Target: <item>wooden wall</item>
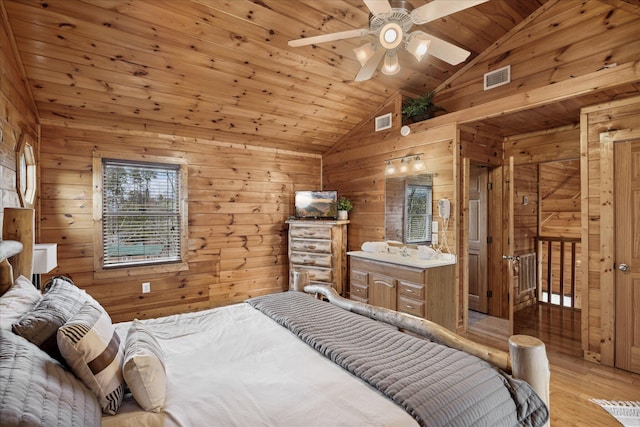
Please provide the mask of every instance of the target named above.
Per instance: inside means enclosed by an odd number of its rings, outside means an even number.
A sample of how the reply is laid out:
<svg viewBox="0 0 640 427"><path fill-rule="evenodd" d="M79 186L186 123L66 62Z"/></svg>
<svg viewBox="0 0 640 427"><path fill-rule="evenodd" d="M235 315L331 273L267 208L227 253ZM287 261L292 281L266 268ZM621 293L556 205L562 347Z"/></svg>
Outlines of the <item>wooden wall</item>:
<svg viewBox="0 0 640 427"><path fill-rule="evenodd" d="M293 195L295 190L320 188L321 164L319 156L169 135L154 134L136 129L128 131L99 131L43 124L41 156L42 186L42 241L58 243L58 268L51 273L67 275L104 305L115 321L151 317L195 310L241 301L251 296L285 290L288 285L287 228L285 221L293 212ZM155 274L119 279L97 279L93 274L92 154L94 150L115 158L142 154L167 157L181 157L188 161L188 167L189 269L175 274ZM151 283L151 294L141 294L142 281Z"/></svg>
<svg viewBox="0 0 640 427"><path fill-rule="evenodd" d="M600 70L611 64L619 65L637 61L640 50L640 40L638 36L638 8L622 1L578 1L550 0L523 21L504 37L465 66L462 72L457 73L437 88L436 103L443 106L449 111L463 110L485 102L495 101L517 93L552 85ZM483 87L483 74L511 65L511 83L485 91Z"/></svg>
<svg viewBox="0 0 640 427"><path fill-rule="evenodd" d="M20 201L16 189L16 147L21 137L27 136L33 147L37 160L38 155L39 135L39 129L36 108L24 79L24 73L16 51L13 37L8 29L4 7L0 3L0 146L0 226L2 222L2 212L4 207L20 207Z"/></svg>
<svg viewBox="0 0 640 427"><path fill-rule="evenodd" d="M585 358L610 366L614 365L615 321L615 296L613 263L614 262L612 205L608 191L604 189L605 185L611 185L613 176L601 176L601 155L604 150L600 141L600 133L617 130L636 130L640 128L640 96L600 105L584 109L581 118L581 186L582 190L581 203L583 253L582 258L582 273L585 278L583 288L586 303L582 311L582 341Z"/></svg>

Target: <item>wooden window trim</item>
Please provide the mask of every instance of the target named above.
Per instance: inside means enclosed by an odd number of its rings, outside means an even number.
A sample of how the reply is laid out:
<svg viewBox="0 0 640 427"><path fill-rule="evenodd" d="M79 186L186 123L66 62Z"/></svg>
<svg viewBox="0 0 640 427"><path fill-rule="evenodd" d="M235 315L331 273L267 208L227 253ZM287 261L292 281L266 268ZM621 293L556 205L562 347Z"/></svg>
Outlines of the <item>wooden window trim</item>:
<svg viewBox="0 0 640 427"><path fill-rule="evenodd" d="M93 196L94 263L94 279L106 279L175 272L188 270L188 180L187 160L179 158L145 155L127 154L126 159L122 159L112 153L104 153L94 150L92 162ZM170 164L176 164L180 166L180 210L182 214L181 219L181 251L180 255L181 261L163 264L157 264L146 266L135 266L104 269L103 264L102 213L103 191L102 183L103 163L103 158L119 160L129 160Z"/></svg>

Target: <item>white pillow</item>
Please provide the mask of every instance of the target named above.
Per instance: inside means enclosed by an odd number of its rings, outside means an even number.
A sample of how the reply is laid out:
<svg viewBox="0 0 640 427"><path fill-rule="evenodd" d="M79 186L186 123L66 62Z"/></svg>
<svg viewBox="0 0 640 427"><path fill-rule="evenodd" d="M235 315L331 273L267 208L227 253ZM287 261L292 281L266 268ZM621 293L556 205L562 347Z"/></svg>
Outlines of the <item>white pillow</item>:
<svg viewBox="0 0 640 427"><path fill-rule="evenodd" d="M31 311L36 304L42 297L41 293L36 288L27 277L20 275L6 293L0 296L0 329L6 331L11 331L12 325L23 315Z"/></svg>
<svg viewBox="0 0 640 427"><path fill-rule="evenodd" d="M85 303L79 311L57 331L57 343L61 354L72 370L97 397L104 413L115 415L122 402L124 393L124 384L122 369L124 356L120 346L120 340L107 314L98 307L90 303Z"/></svg>
<svg viewBox="0 0 640 427"><path fill-rule="evenodd" d="M164 404L166 393L166 370L164 361L165 355L157 340L141 321L135 319L131 325L125 343L125 358L123 370L123 376L135 400L145 411L159 412Z"/></svg>

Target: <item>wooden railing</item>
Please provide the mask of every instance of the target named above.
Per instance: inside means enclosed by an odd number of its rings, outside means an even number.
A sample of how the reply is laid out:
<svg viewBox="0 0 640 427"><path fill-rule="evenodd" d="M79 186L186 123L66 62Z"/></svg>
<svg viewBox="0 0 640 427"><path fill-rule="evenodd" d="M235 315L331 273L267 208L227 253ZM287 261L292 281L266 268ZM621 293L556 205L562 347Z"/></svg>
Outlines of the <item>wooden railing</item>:
<svg viewBox="0 0 640 427"><path fill-rule="evenodd" d="M542 260L546 258L546 263L543 263L540 283L542 294L546 293L548 297L546 302L572 308L576 308L578 284L577 268L576 264L580 249L580 238L550 237L538 237L540 255ZM554 302L554 296L559 296L559 302ZM569 299L568 304L564 302L567 296ZM571 259L567 266L567 258Z"/></svg>

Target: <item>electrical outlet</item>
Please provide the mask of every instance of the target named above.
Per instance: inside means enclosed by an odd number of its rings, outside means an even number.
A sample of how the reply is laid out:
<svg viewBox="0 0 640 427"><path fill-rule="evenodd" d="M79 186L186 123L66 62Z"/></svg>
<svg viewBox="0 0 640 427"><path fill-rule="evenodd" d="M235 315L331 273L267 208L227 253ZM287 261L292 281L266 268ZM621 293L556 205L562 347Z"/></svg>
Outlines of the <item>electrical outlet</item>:
<svg viewBox="0 0 640 427"><path fill-rule="evenodd" d="M436 221L432 221L432 230L431 228L432 233L436 233L438 232L439 224L437 220Z"/></svg>
<svg viewBox="0 0 640 427"><path fill-rule="evenodd" d="M143 282L142 285L142 293L150 293L151 289L151 285L150 282Z"/></svg>
<svg viewBox="0 0 640 427"><path fill-rule="evenodd" d="M436 233L432 233L432 237L431 241L432 245L434 245L438 244L438 234Z"/></svg>

